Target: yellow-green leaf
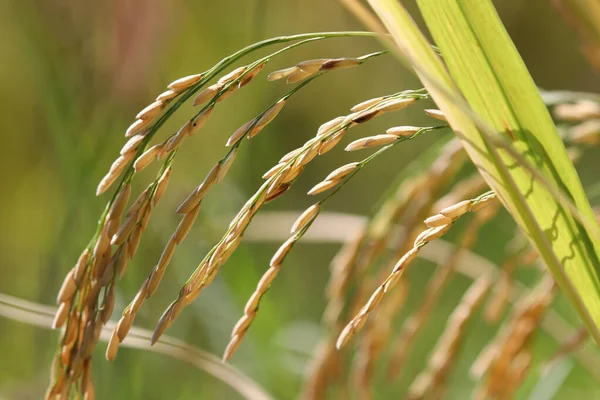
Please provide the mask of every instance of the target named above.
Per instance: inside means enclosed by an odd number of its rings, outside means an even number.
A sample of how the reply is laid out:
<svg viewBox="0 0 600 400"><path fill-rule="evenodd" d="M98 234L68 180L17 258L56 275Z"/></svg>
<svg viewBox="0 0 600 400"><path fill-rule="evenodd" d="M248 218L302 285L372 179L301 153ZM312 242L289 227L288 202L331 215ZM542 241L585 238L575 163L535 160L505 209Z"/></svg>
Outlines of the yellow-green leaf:
<svg viewBox="0 0 600 400"><path fill-rule="evenodd" d="M598 227L577 174L533 81L489 0L418 0L419 7L444 59L445 65L435 53L398 0L369 0L404 55L408 58L435 101L461 139L469 155L484 177L530 240L597 342L600 343L600 250ZM509 144L500 147L500 142Z"/></svg>

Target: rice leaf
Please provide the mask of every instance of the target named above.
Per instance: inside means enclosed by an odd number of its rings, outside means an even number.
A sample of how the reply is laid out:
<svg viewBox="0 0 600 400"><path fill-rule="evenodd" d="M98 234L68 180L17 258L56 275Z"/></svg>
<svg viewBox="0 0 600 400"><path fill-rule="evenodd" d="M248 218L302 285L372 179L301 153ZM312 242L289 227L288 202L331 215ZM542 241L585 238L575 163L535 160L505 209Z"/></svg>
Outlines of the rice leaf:
<svg viewBox="0 0 600 400"><path fill-rule="evenodd" d="M470 157L534 246L594 338L600 344L600 273L598 227L579 179L533 81L489 0L418 0L419 7L446 64L446 68L400 3L394 0L369 0L402 52L411 62L417 73L463 143Z"/></svg>

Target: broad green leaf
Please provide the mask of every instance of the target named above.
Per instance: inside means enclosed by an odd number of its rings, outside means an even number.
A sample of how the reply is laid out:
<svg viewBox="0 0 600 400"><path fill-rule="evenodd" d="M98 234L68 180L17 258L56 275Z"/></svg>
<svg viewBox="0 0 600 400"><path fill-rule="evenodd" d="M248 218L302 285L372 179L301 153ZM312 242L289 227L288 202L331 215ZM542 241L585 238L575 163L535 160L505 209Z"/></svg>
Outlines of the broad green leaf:
<svg viewBox="0 0 600 400"><path fill-rule="evenodd" d="M532 243L596 341L600 344L600 246L597 224L576 172L534 83L489 0L417 0L419 7L442 55L445 63L436 55L407 12L397 0L369 0L401 51L410 61L419 76L461 140L474 163Z"/></svg>

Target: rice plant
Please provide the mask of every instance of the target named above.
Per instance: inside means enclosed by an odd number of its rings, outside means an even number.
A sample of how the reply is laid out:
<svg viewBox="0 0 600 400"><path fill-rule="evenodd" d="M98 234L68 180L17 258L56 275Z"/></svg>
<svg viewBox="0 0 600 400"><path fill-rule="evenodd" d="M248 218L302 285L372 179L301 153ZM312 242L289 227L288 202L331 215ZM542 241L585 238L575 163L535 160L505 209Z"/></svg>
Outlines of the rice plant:
<svg viewBox="0 0 600 400"><path fill-rule="evenodd" d="M600 227L575 168L581 153L600 143L600 95L565 92L546 92L537 88L489 0L417 0L418 8L435 43L429 43L401 2L394 0L368 0L369 7L347 0L348 8L373 31L322 32L282 36L257 42L221 59L208 69L174 80L124 127L125 143L95 190L106 202L94 232L57 293L57 308L51 324L60 333L46 394L47 399L95 398L93 366L103 361L93 351L106 340L105 358L117 364L120 346L154 346L165 354L191 353L186 362L206 370L233 387L245 398L270 398L261 388L227 364L244 345L253 324L261 323L260 305L298 243L311 236L311 228L328 214L331 199L353 195L347 184L384 155L428 137L433 144L414 159L379 198L365 224L344 241L330 265L321 335L308 363L300 395L304 399L345 398L379 398L381 385L392 385L401 377L426 326L440 316L433 311L443 300L443 291L454 275L464 275L472 281L440 325L425 365L398 396L410 399L445 399L473 324L486 324L494 333L470 367L472 382L467 391L476 399L551 398L536 395L559 365L572 355L594 378L598 378L600 331ZM222 185L248 141L268 141L260 134L289 109L298 94L332 74L377 67L371 64L382 59L413 72L423 84L419 87L390 87L388 92L355 104L344 104L344 115L331 114L305 143L285 154L262 175L263 183L250 196L207 252L198 255L195 267L174 265L173 258L203 212L203 201ZM200 297L224 268L244 268L229 261L270 202L281 203L313 161L341 149L357 157L322 176L305 195L314 203L298 214L248 298L223 350L221 361L165 334ZM233 132L219 132L224 148L215 164L172 212L179 223L162 245L163 250L124 309L115 309L119 281L126 275L162 198L169 192L169 181L181 153L194 150L185 143L194 135L204 135L206 123L221 109L232 111L226 100L240 91L250 91L258 79L267 79L280 93L268 106ZM150 334L134 326L137 315L152 298L171 269L191 272L183 285L175 293ZM379 50L365 54L296 60L293 51L321 41L370 39ZM485 228L497 217L514 220L514 240L496 242L505 260L497 267L472 253L480 236L494 234ZM372 130L367 136L350 138L354 127L370 130L371 121L385 115L401 115L405 109L421 109L429 124L392 124L383 131ZM420 257L438 265L422 289L411 282L410 271ZM534 348L542 330L556 339L559 349L547 360L536 359ZM563 310L553 306L559 297L567 300L581 322L571 333L561 328ZM170 132L166 126L185 104L197 107L179 128ZM594 61L592 18L582 23L588 57ZM136 193L140 172L155 167L154 178ZM535 278L525 285L518 277L520 270L529 270ZM274 59L289 62L285 69L271 69ZM1 302L7 311L16 302L8 297ZM407 313L403 306L409 300L417 304ZM50 311L37 312L48 320Z"/></svg>

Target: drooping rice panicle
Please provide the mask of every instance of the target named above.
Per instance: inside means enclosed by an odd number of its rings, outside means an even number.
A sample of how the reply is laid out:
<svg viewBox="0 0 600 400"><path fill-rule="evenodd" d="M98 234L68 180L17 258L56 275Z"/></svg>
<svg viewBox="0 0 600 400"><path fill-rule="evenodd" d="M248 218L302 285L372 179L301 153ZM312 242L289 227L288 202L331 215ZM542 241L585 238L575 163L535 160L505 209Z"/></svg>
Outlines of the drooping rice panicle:
<svg viewBox="0 0 600 400"><path fill-rule="evenodd" d="M232 332L230 341L224 353L224 360L231 358L257 314L260 301L269 288L272 281L280 271L283 260L293 246L305 233L329 200L361 169L369 162L393 146L403 141L413 139L427 132L443 128L443 126L421 128L409 136L396 136L395 141L380 149L360 162L346 165L329 174L324 182L329 182L329 186L337 188L322 200L308 208L305 212L301 214L292 228L292 235L277 251L271 260L270 267L259 282L244 309L244 315L238 322ZM303 156L297 154L298 159ZM313 190L308 194L314 194ZM292 163L293 159L288 162Z"/></svg>
<svg viewBox="0 0 600 400"><path fill-rule="evenodd" d="M104 289L97 284L91 285L90 280L98 278L100 271L105 268L112 252L108 233L114 231L119 224L107 220L107 215L117 197L130 183L135 173L133 160L138 159L145 151L147 145L162 125L178 108L207 82L237 60L246 55L265 46L293 41L299 41L296 45L332 37L357 36L376 36L367 32L333 32L279 37L256 43L245 48L224 59L206 72L180 79L172 83L169 89L157 97L156 101L137 114L138 119L127 131L127 136L132 136L124 147L122 153L98 187L97 194L103 193L122 175L121 181L100 218L96 232L79 261L77 270L79 279L74 292L72 284L68 279L62 295L65 300L72 290L72 301L61 301L60 312L56 319L56 327L65 325L65 331L60 341L60 348L54 361L51 382L47 394L48 399L62 394L64 398L81 378L81 369L78 365L83 365L86 361L76 357L77 365L67 364L73 362L65 350L71 346L71 353L78 352L84 340L85 351L90 353L97 340L92 333L100 330L91 323L93 316L87 314L82 318L83 311L93 309L96 314L103 313L102 320L108 319L111 308L110 302L111 292L114 297L114 285L105 290L106 304L98 306L99 298ZM141 229L134 229L127 247L134 251L137 247L141 234ZM116 250L115 255L119 254L119 262L115 264L115 268L122 268L123 252ZM157 193L164 194L164 184L162 186ZM142 223L147 224L147 217L143 218ZM159 196L155 196L153 202L156 202Z"/></svg>
<svg viewBox="0 0 600 400"><path fill-rule="evenodd" d="M422 230L421 225L423 220L429 215L436 204L435 199L441 194L441 190L447 185L449 180L458 172L466 160L466 156L459 142L452 141L445 146L443 153L430 166L427 173L417 178L417 185L408 184L411 189L402 195L405 203L399 203L403 209L404 217L402 223L405 230L401 240L395 239L400 245L394 247L394 251L389 258L388 265L383 265L380 272L371 277L367 276L366 272L370 266L374 264L381 253L386 247L390 230L394 223L384 211L373 226L374 232L374 239L365 250L365 254L361 256L358 268L361 274L357 279L358 287L349 310L351 315L358 313L360 308L367 300L370 294L387 275L386 271L394 268L395 261L412 248L413 242ZM475 193L468 193L462 198L475 196Z"/></svg>
<svg viewBox="0 0 600 400"><path fill-rule="evenodd" d="M408 389L407 399L416 400L430 398L440 399L445 397L447 381L453 365L456 361L460 347L464 341L466 327L483 301L491 285L490 277L482 276L472 283L461 299L459 304L454 310L447 320L446 327L438 340L435 348L429 358L426 370L418 375Z"/></svg>
<svg viewBox="0 0 600 400"><path fill-rule="evenodd" d="M55 362L54 374L63 374L63 379L56 379L55 382L61 382L62 390L70 391L70 385L79 380L82 388L86 388L88 395L93 391L89 370L91 366L91 354L103 326L109 319L113 309L115 300L115 279L123 274L128 262L136 252L142 234L147 225L152 208L156 203L156 188L161 184L171 167L168 159L164 168L154 182L144 191L126 212L125 208L130 194L130 186L126 185L117 195L106 215L104 227L92 252L85 251L76 266L66 279L76 279L81 291L78 295L77 303L71 307L69 319L65 321L59 313L55 322L55 327L63 322L67 322L59 356ZM59 295L59 301L67 300L65 294L75 295L73 289L68 289L69 294L62 290ZM48 390L48 396L54 396L59 386L55 385ZM111 244L118 246L112 253ZM96 260L90 265L91 257ZM122 216L126 218L121 224ZM70 367L66 373L65 366ZM58 310L65 310L63 306Z"/></svg>
<svg viewBox="0 0 600 400"><path fill-rule="evenodd" d="M186 305L193 301L212 280L220 267L231 255L241 240L242 235L247 225L263 203L271 201L280 196L288 189L304 167L309 162L318 154L323 154L324 147L328 151L332 148L331 141L337 144L347 129L357 124L366 122L376 115L385 112L379 110L374 107L366 111L349 115L337 126L333 126L330 131L307 141L302 147L294 151L294 155L274 173L248 201L233 220L223 238L210 250L181 290L178 297L167 309L160 318L155 331L154 340L158 339L162 334L173 322ZM419 90L407 90L390 96L391 100L406 98L425 99L428 95ZM251 124L245 124L246 129L252 129ZM405 139L410 137L405 137L398 140ZM289 179L291 175L293 179Z"/></svg>
<svg viewBox="0 0 600 400"><path fill-rule="evenodd" d="M358 66L360 65L369 58L387 53L387 51L376 52L361 57L353 58L316 59L312 60L306 60L299 63L295 66L272 72L268 77L269 82L286 78L288 83L295 83L311 77L320 72L344 69Z"/></svg>
<svg viewBox="0 0 600 400"><path fill-rule="evenodd" d="M106 355L110 361L115 358L119 343L123 341L145 299L149 298L156 290L173 255L176 247L181 243L191 228L198 214L200 203L212 185L223 179L241 143L243 136L253 137L277 115L289 97L326 71L324 71L298 85L280 98L250 122L245 124L230 137L226 145L233 147L213 168L202 182L177 209L177 214L183 214L183 218L175 232L168 242L157 264L143 284L132 302L126 307L109 344ZM177 149L183 139L177 140L178 136L184 137L192 134L191 130L199 130L203 122L196 122L199 118L203 118L222 97L224 93L231 93L231 88L242 87L242 82L249 83L248 74L254 77L277 52L261 59L246 67L240 67L218 80L219 88L210 94L214 95L192 121L188 121L179 131L164 143L155 147L164 148L169 152ZM366 57L363 62L377 55L384 52ZM168 146L175 139L178 145ZM199 104L198 97L205 94L200 93L194 102ZM149 150L137 159L143 159Z"/></svg>
<svg viewBox="0 0 600 400"><path fill-rule="evenodd" d="M480 379L480 385L476 390L473 397L478 399L497 398L511 398L514 392L526 377L525 373L531 361L531 342L540 325L541 320L556 294L556 284L549 274L545 273L542 279L530 293L526 293L514 307L512 314L501 331L497 334L495 339L481 352L471 369L471 374ZM524 366L523 361L527 361Z"/></svg>
<svg viewBox="0 0 600 400"><path fill-rule="evenodd" d="M426 229L415 240L412 248L399 259L392 271L384 281L375 291L353 319L348 323L340 335L336 344L338 349L344 346L352 336L358 332L366 322L369 316L381 301L386 293L392 289L401 277L407 265L414 259L421 248L431 241L443 236L450 228L455 221L467 212L479 210L496 198L494 192L488 192L478 197L470 200L465 200L443 209L438 213L444 216L450 218L451 222L445 225Z"/></svg>
<svg viewBox="0 0 600 400"><path fill-rule="evenodd" d="M456 172L467 156L457 157L465 152L455 139L442 146L434 146L405 169L410 175L401 174L402 181L395 192L387 196L376 215L357 235L355 239L343 246L331 263L331 273L326 292L328 303L322 318L329 331L327 337L323 339L308 368L304 389L303 398L309 399L323 395L333 376L339 375L341 367L340 355L335 346L336 339L343 327L343 320L348 312L352 312L352 306L345 307L346 297L352 282L364 282L364 272L368 266L375 263L375 259L386 247L395 225L407 211L409 206L418 194L427 193L432 198L437 198L439 190ZM475 192L461 191L461 198L471 197L482 188L474 184L461 185L477 188ZM475 177L482 183L480 175L476 173ZM358 301L358 296L354 296L352 303ZM369 105L374 105L373 101L368 101ZM471 178L466 181L477 181ZM384 98L377 98L378 102Z"/></svg>
<svg viewBox="0 0 600 400"><path fill-rule="evenodd" d="M469 249L476 243L479 231L490 219L494 217L499 208L499 203L494 203L478 212L462 234L460 241L450 257L444 264L440 264L426 286L422 300L417 309L404 322L400 331L397 335L392 346L392 355L388 368L387 375L388 379L396 379L405 366L411 348L430 316L441 296L443 289L449 282L464 251Z"/></svg>
<svg viewBox="0 0 600 400"><path fill-rule="evenodd" d="M204 180L188 197L178 208L177 213L183 214L182 220L173 235L168 242L157 264L142 285L134 299L124 311L109 344L106 356L111 360L115 358L119 343L123 341L128 331L144 301L155 292L174 253L176 246L182 242L192 226L198 214L201 201L212 185L221 181L224 177L234 159L243 137L253 128L253 124L247 124L245 132L232 143L228 142L232 147L221 160L219 160ZM286 100L310 81L305 81L276 101L275 104ZM232 80L224 79L227 83L234 84L236 80L242 82L245 70ZM215 102L219 93L218 91L210 101ZM272 106L254 119L257 120L269 110ZM229 90L224 86L220 89L225 92Z"/></svg>

